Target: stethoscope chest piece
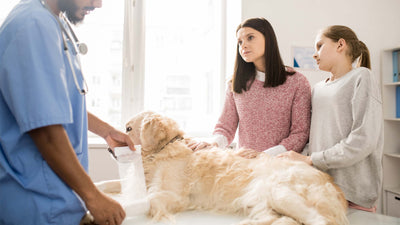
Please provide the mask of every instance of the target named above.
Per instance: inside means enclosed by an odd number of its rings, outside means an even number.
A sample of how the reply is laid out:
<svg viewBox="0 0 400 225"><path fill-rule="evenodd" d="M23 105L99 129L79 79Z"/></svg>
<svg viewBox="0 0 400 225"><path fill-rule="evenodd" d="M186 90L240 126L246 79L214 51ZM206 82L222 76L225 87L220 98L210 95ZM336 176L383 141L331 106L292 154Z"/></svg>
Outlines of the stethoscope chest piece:
<svg viewBox="0 0 400 225"><path fill-rule="evenodd" d="M88 46L84 43L79 43L78 46L79 53L82 55L86 55L88 51Z"/></svg>

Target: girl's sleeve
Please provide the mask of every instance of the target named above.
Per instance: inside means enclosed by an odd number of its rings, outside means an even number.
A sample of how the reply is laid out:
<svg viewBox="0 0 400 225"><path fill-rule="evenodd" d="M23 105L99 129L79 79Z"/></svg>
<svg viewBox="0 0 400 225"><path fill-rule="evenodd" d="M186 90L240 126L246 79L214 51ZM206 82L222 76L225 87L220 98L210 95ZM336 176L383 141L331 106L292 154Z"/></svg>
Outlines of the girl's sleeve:
<svg viewBox="0 0 400 225"><path fill-rule="evenodd" d="M311 89L308 81L303 75L299 75L298 84L299 84L294 96L292 107L291 118L291 123L290 132L287 138L284 138L279 145L283 145L287 150L292 150L297 152L301 152L306 144L308 140L310 131L311 113Z"/></svg>
<svg viewBox="0 0 400 225"><path fill-rule="evenodd" d="M227 144L228 145L233 141L238 125L239 118L238 115L235 102L233 97L233 93L230 88L232 83L230 82L228 85L226 92L224 105L223 110L215 127L213 134L217 136L221 135L227 138ZM225 146L219 146L222 147L227 147Z"/></svg>

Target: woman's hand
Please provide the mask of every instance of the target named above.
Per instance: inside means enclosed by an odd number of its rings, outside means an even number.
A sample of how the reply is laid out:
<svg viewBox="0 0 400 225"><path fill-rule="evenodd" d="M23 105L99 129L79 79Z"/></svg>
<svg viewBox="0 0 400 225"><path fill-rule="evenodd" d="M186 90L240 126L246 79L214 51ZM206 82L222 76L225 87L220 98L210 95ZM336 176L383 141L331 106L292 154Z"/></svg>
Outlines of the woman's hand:
<svg viewBox="0 0 400 225"><path fill-rule="evenodd" d="M192 142L188 144L188 147L192 149L194 151L202 150L207 149L214 147L217 147L217 143L210 143L203 141L192 141Z"/></svg>
<svg viewBox="0 0 400 225"><path fill-rule="evenodd" d="M241 157L250 159L255 158L260 154L263 153L252 149L239 149L237 153L237 155L241 156Z"/></svg>

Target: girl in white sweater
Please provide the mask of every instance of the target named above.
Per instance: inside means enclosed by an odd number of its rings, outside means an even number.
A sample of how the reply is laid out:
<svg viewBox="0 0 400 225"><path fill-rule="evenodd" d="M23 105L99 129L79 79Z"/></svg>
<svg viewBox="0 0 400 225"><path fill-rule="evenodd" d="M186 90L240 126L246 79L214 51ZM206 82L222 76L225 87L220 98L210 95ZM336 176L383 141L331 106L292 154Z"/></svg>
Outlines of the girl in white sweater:
<svg viewBox="0 0 400 225"><path fill-rule="evenodd" d="M331 72L331 77L316 84L313 89L312 98L312 114L310 136L310 142L302 154L293 151L289 151L278 156L280 157L303 161L329 174L334 178L335 182L343 191L349 203L349 207L374 212L376 211L375 203L378 198L381 187L382 175L382 167L381 162L383 146L383 132L382 103L378 83L370 70L370 61L369 52L365 44L359 40L354 32L350 28L343 26L330 26L320 32L316 39L315 45L316 51L313 56L321 70ZM357 68L353 68L351 64L358 59Z"/></svg>

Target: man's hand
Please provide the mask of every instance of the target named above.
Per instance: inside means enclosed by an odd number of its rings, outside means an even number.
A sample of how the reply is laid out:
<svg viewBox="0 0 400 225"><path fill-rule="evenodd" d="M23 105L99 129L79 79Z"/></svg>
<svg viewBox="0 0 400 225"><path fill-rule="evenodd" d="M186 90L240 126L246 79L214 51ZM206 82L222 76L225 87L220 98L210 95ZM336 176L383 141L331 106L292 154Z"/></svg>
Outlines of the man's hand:
<svg viewBox="0 0 400 225"><path fill-rule="evenodd" d="M135 150L134 144L133 142L128 135L122 132L115 129L112 129L104 139L105 139L107 143L110 148L114 149L114 147L127 146L132 150Z"/></svg>
<svg viewBox="0 0 400 225"><path fill-rule="evenodd" d="M80 163L69 140L68 136L62 125L52 125L35 129L29 132L29 134L35 143L44 159L53 171L73 190L81 197L95 219L100 224L120 225L125 217L125 213L119 204L99 191L93 183L88 175Z"/></svg>
<svg viewBox="0 0 400 225"><path fill-rule="evenodd" d="M120 204L111 198L99 191L97 191L89 198L85 200L86 207L87 207L94 219L95 224L104 225L120 225L123 221L126 215L125 212Z"/></svg>
<svg viewBox="0 0 400 225"><path fill-rule="evenodd" d="M101 120L90 112L88 112L88 122L89 130L98 135L104 138L111 149L114 149L114 147L125 146L129 146L130 150L135 150L134 144L130 137L126 134L116 129L107 123Z"/></svg>

